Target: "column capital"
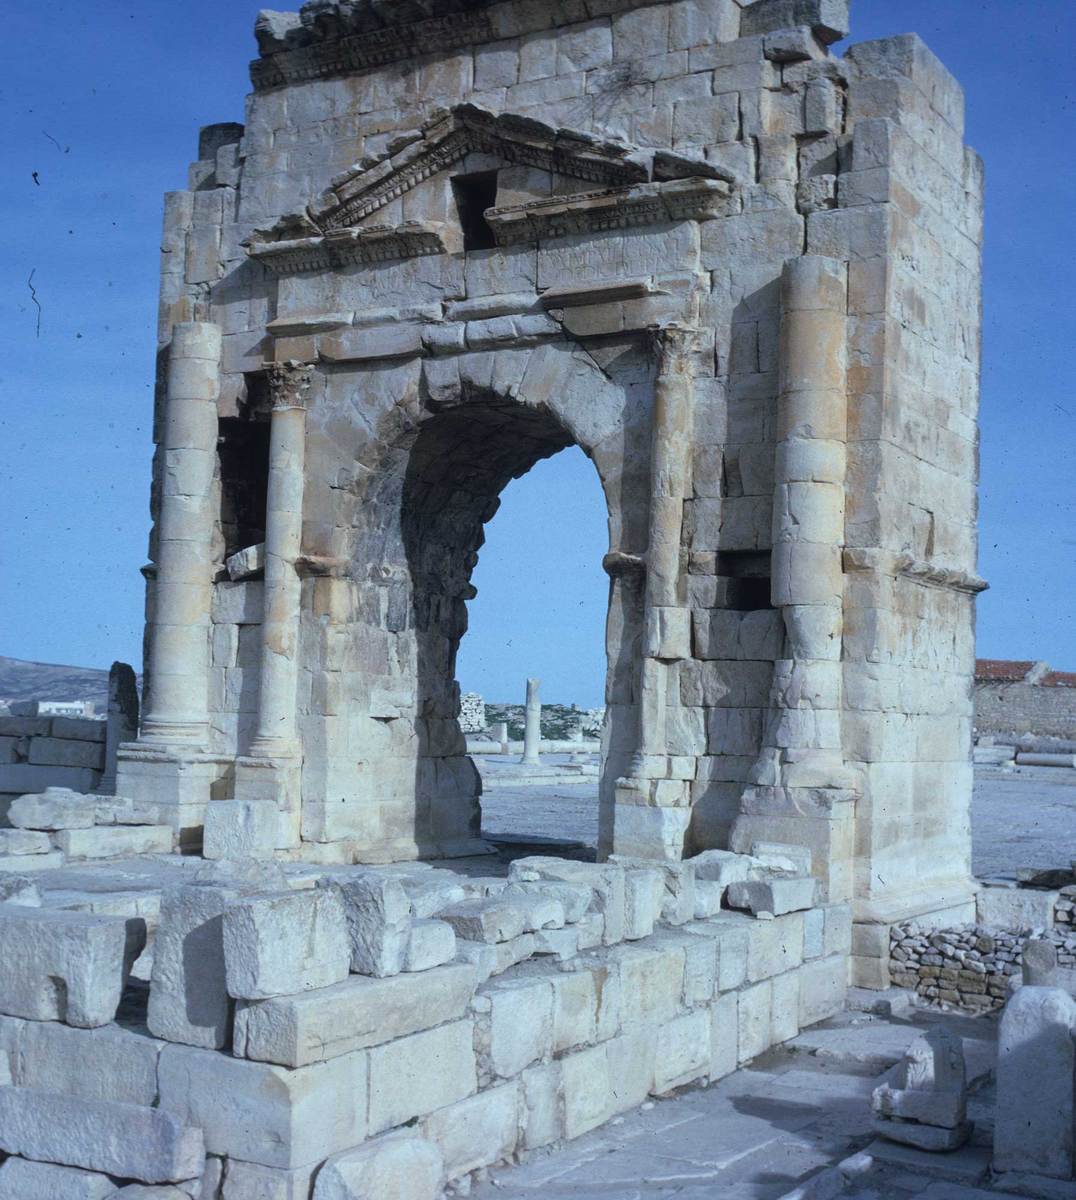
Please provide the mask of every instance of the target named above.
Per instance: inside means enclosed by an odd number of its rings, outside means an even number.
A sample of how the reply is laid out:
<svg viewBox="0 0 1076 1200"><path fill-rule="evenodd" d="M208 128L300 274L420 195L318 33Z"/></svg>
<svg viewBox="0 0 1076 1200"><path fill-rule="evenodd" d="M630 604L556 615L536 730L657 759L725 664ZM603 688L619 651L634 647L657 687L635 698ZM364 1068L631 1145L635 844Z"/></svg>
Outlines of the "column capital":
<svg viewBox="0 0 1076 1200"><path fill-rule="evenodd" d="M695 348L698 331L695 327L677 323L649 326L648 332L657 362L659 376L676 375L686 375L690 373L690 357Z"/></svg>
<svg viewBox="0 0 1076 1200"><path fill-rule="evenodd" d="M313 364L292 360L267 364L266 368L272 406L274 410L301 408L305 409L310 388L312 384L314 368Z"/></svg>

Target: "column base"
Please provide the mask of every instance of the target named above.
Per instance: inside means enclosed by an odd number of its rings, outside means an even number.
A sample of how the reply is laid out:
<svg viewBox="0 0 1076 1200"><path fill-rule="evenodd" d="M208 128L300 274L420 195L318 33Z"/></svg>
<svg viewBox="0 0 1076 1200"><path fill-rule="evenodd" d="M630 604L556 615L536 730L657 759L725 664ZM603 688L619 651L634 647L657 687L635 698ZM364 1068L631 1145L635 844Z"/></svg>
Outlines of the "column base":
<svg viewBox="0 0 1076 1200"><path fill-rule="evenodd" d="M273 804L278 814L277 829L274 849L285 849L297 846L300 840L302 759L296 756L272 757L251 754L235 758L234 800L243 802Z"/></svg>
<svg viewBox="0 0 1076 1200"><path fill-rule="evenodd" d="M232 760L185 748L158 746L140 741L121 745L118 749L115 794L158 808L160 823L170 825L176 832L180 851L194 852L201 848L206 807L215 793L225 787Z"/></svg>
<svg viewBox="0 0 1076 1200"><path fill-rule="evenodd" d="M747 788L741 802L742 811L733 823L728 847L735 852L750 854L755 842L773 842L808 847L811 852L813 873L820 883L821 903L836 904L850 901L853 889L855 792L837 788L792 788L755 785Z"/></svg>

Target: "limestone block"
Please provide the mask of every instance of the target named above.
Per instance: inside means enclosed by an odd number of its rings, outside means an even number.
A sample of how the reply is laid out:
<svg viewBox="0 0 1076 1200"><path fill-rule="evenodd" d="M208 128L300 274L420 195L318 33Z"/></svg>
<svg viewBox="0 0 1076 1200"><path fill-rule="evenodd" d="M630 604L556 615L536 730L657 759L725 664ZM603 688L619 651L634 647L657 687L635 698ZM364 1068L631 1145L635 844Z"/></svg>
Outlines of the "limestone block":
<svg viewBox="0 0 1076 1200"><path fill-rule="evenodd" d="M611 1108L614 1113L627 1111L640 1105L654 1089L657 1049L653 1031L639 1030L625 1033L604 1044L606 1058L609 1086L611 1090Z"/></svg>
<svg viewBox="0 0 1076 1200"><path fill-rule="evenodd" d="M772 982L769 979L745 988L738 993L738 1057L741 1064L748 1062L770 1047L772 1016Z"/></svg>
<svg viewBox="0 0 1076 1200"><path fill-rule="evenodd" d="M212 801L206 808L203 838L203 857L213 860L226 860L271 857L278 840L280 821L277 806L268 800L233 800Z"/></svg>
<svg viewBox="0 0 1076 1200"><path fill-rule="evenodd" d="M578 1137L604 1123L613 1115L613 1100L609 1075L609 1064L606 1045L588 1048L566 1056L561 1061L561 1067L565 1136L570 1139Z"/></svg>
<svg viewBox="0 0 1076 1200"><path fill-rule="evenodd" d="M906 1123L916 1123L954 1130L964 1125L966 1116L967 1082L963 1046L961 1037L937 1025L912 1042L888 1079L872 1092L871 1107L877 1118L884 1118L874 1126L892 1140L903 1141L902 1130Z"/></svg>
<svg viewBox="0 0 1076 1200"><path fill-rule="evenodd" d="M220 1200L310 1200L314 1177L321 1164L290 1169L271 1167L231 1158L227 1160ZM203 1185L203 1193L197 1200L216 1200L217 1194Z"/></svg>
<svg viewBox="0 0 1076 1200"><path fill-rule="evenodd" d="M445 1174L449 1180L456 1179L478 1169L506 1160L513 1154L520 1136L521 1085L513 1081L437 1111L422 1122L422 1133L439 1148L444 1156Z"/></svg>
<svg viewBox="0 0 1076 1200"><path fill-rule="evenodd" d="M664 894L664 881L660 871L645 869L626 869L624 873L625 883L625 903L624 936L625 940L635 940L647 937L653 932L655 925L660 918Z"/></svg>
<svg viewBox="0 0 1076 1200"><path fill-rule="evenodd" d="M577 956L580 950L578 927L565 926L564 928L540 930L531 935L535 944L534 955L553 955L559 961L566 961Z"/></svg>
<svg viewBox="0 0 1076 1200"><path fill-rule="evenodd" d="M998 1052L994 1150L995 1170L1026 1172L1061 1179L1074 1178L1074 1069L1076 1065L1076 1001L1061 989L1023 986L1010 998L1002 1015Z"/></svg>
<svg viewBox="0 0 1076 1200"><path fill-rule="evenodd" d="M168 1041L221 1050L228 1042L231 1029L232 1000L228 994L223 939L223 914L226 907L243 893L238 889L197 882L166 890L162 898L160 921L155 940L147 1023L152 1032Z"/></svg>
<svg viewBox="0 0 1076 1200"><path fill-rule="evenodd" d="M169 826L161 825L96 827L92 829L62 830L55 834L56 846L71 859L100 859L153 854L170 854L173 847L173 829Z"/></svg>
<svg viewBox="0 0 1076 1200"><path fill-rule="evenodd" d="M553 1043L553 987L549 979L525 980L512 979L489 984L482 990L490 1005L490 1065L496 1077L513 1078L529 1065L550 1055Z"/></svg>
<svg viewBox="0 0 1076 1200"><path fill-rule="evenodd" d="M694 867L690 861L657 861L650 859L639 859L618 854L610 856L608 861L625 868L659 872L662 878L663 890L660 912L660 919L671 925L681 925L694 918L694 892L696 877Z"/></svg>
<svg viewBox="0 0 1076 1200"><path fill-rule="evenodd" d="M448 923L438 920L420 920L412 922L402 970L408 972L426 971L452 961L456 955L456 934Z"/></svg>
<svg viewBox="0 0 1076 1200"><path fill-rule="evenodd" d="M491 947L495 955L495 962L494 973L499 975L511 967L532 957L537 949L537 934L524 933L508 941L495 944Z"/></svg>
<svg viewBox="0 0 1076 1200"><path fill-rule="evenodd" d="M725 850L707 850L689 860L694 866L696 880L716 883L723 890L733 883L757 877L759 864L748 855L738 854Z"/></svg>
<svg viewBox="0 0 1076 1200"><path fill-rule="evenodd" d="M318 1174L312 1200L389 1200L394 1196L414 1200L439 1200L444 1179L444 1161L441 1151L434 1142L408 1134L376 1139L356 1149L350 1150L330 1158Z"/></svg>
<svg viewBox="0 0 1076 1200"><path fill-rule="evenodd" d="M472 898L442 909L438 914L439 919L448 923L460 938L492 944L508 942L524 932L527 919L527 911L522 904L497 898Z"/></svg>
<svg viewBox="0 0 1076 1200"><path fill-rule="evenodd" d="M683 989L685 954L683 947L676 945L653 949L649 946L620 946L609 953L619 966L621 985L621 1026L626 1032L634 1027L656 1025L669 1020L678 1013Z"/></svg>
<svg viewBox="0 0 1076 1200"><path fill-rule="evenodd" d="M162 1186L135 1184L131 1184L109 1193L109 1200L190 1200L190 1191L168 1185Z"/></svg>
<svg viewBox="0 0 1076 1200"><path fill-rule="evenodd" d="M452 873L434 870L411 876L399 876L399 881L410 901L412 916L418 921L436 916L441 909L465 898L465 892L459 881L459 877Z"/></svg>
<svg viewBox="0 0 1076 1200"><path fill-rule="evenodd" d="M848 969L846 956L842 954L824 958L805 964L800 971L799 1022L801 1029L835 1014L843 1009L848 983Z"/></svg>
<svg viewBox="0 0 1076 1200"><path fill-rule="evenodd" d="M417 1032L464 1016L480 977L475 968L463 962L429 969L418 975L375 979L357 975L332 986L296 995L240 1004L236 1015L234 1051L238 1056L297 1068Z"/></svg>
<svg viewBox="0 0 1076 1200"><path fill-rule="evenodd" d="M825 927L825 910L821 908L814 908L804 914L804 959L808 960L820 957L825 953L824 931Z"/></svg>
<svg viewBox="0 0 1076 1200"><path fill-rule="evenodd" d="M8 822L17 828L52 831L64 829L84 829L94 826L94 803L92 799L65 787L47 787L43 793L34 793L21 796L12 802L7 815Z"/></svg>
<svg viewBox="0 0 1076 1200"><path fill-rule="evenodd" d="M803 916L795 912L769 921L755 921L750 928L748 936L748 979L752 982L784 973L801 965L803 952Z"/></svg>
<svg viewBox="0 0 1076 1200"><path fill-rule="evenodd" d="M35 1160L56 1163L149 1183L166 1183L196 1178L203 1171L205 1152L202 1131L177 1120L175 1116L159 1109L46 1093L27 1088L0 1087L0 1150Z"/></svg>
<svg viewBox="0 0 1076 1200"><path fill-rule="evenodd" d="M223 941L228 991L235 998L262 999L326 987L347 977L352 953L344 907L336 889L317 888L312 890L257 896L232 903L223 914Z"/></svg>
<svg viewBox="0 0 1076 1200"><path fill-rule="evenodd" d="M614 818L614 846L618 856L674 861L682 860L687 829L690 822L690 809L686 807L647 806L628 803L617 803ZM657 781L661 784L674 781Z"/></svg>
<svg viewBox="0 0 1076 1200"><path fill-rule="evenodd" d="M141 826L167 824L161 819L162 805L154 804L123 797L97 798L95 805L95 823L100 826L125 825Z"/></svg>
<svg viewBox="0 0 1076 1200"><path fill-rule="evenodd" d="M593 891L589 886L549 881L535 882L523 882L517 881L508 884L500 894L503 899L509 900L540 895L557 901L563 906L566 924L575 924L584 918L593 900Z"/></svg>
<svg viewBox="0 0 1076 1200"><path fill-rule="evenodd" d="M711 1060L711 1019L708 1010L700 1009L662 1024L657 1031L656 1040L654 1091L659 1094L684 1085L709 1073Z"/></svg>
<svg viewBox="0 0 1076 1200"><path fill-rule="evenodd" d="M772 978L772 997L770 1039L771 1045L777 1045L790 1040L799 1034L799 1000L800 980L798 971L794 970Z"/></svg>
<svg viewBox="0 0 1076 1200"><path fill-rule="evenodd" d="M736 909L749 909L753 914L768 913L776 916L811 908L817 901L818 882L813 878L777 878L766 881L746 881L730 884L727 893L729 907Z"/></svg>
<svg viewBox="0 0 1076 1200"><path fill-rule="evenodd" d="M31 1021L21 1024L12 1074L13 1084L44 1092L153 1107L157 1093L157 1063L162 1043L142 1033L112 1024L91 1030L74 1029L60 1023Z"/></svg>
<svg viewBox="0 0 1076 1200"><path fill-rule="evenodd" d="M772 871L799 876L807 876L811 875L812 855L809 847L772 842L755 841L752 845L751 855Z"/></svg>
<svg viewBox="0 0 1076 1200"><path fill-rule="evenodd" d="M351 949L351 969L354 973L383 977L398 974L403 968L410 936L411 904L401 882L395 878L370 873L357 878L349 878L336 883L345 913Z"/></svg>
<svg viewBox="0 0 1076 1200"><path fill-rule="evenodd" d="M159 1065L159 1111L204 1130L207 1151L271 1167L294 1168L312 1164L362 1141L366 1132L367 1059L364 1050L291 1071L278 1066L248 1061L193 1047L170 1045L163 1049ZM191 1170L185 1179L199 1174Z"/></svg>
<svg viewBox="0 0 1076 1200"><path fill-rule="evenodd" d="M35 1020L59 1020L85 1029L108 1024L114 1018L131 966L145 946L146 929L144 920L94 916L85 913L11 905L0 906L0 958L5 968L0 977L0 1012Z"/></svg>
<svg viewBox="0 0 1076 1200"><path fill-rule="evenodd" d="M23 855L32 855L47 854L52 847L48 833L31 830L19 829L0 829L0 857L13 857Z"/></svg>
<svg viewBox="0 0 1076 1200"><path fill-rule="evenodd" d="M729 992L718 996L708 1010L710 1018L710 1037L709 1041L711 1053L709 1073L712 1082L736 1071L739 1063L738 1044L739 1031L738 1016L738 995L734 992Z"/></svg>
<svg viewBox="0 0 1076 1200"><path fill-rule="evenodd" d="M115 1194L116 1185L107 1175L49 1163L35 1162L12 1156L0 1168L0 1200L103 1200Z"/></svg>
<svg viewBox="0 0 1076 1200"><path fill-rule="evenodd" d="M41 894L37 884L29 877L22 875L3 873L0 876L0 904L8 904L41 907Z"/></svg>
<svg viewBox="0 0 1076 1200"><path fill-rule="evenodd" d="M475 1023L471 1020L461 1020L369 1049L369 1133L374 1134L432 1112L474 1094L477 1089L477 1075L473 1040Z"/></svg>

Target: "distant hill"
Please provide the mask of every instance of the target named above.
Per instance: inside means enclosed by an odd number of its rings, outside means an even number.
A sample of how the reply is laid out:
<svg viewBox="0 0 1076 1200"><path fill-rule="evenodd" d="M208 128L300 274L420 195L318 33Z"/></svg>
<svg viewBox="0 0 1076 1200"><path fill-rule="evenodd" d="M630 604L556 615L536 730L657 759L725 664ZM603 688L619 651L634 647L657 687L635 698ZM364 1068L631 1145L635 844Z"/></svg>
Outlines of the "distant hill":
<svg viewBox="0 0 1076 1200"><path fill-rule="evenodd" d="M77 700L94 701L99 713L107 712L108 694L108 670L35 662L0 656L0 703L30 700Z"/></svg>

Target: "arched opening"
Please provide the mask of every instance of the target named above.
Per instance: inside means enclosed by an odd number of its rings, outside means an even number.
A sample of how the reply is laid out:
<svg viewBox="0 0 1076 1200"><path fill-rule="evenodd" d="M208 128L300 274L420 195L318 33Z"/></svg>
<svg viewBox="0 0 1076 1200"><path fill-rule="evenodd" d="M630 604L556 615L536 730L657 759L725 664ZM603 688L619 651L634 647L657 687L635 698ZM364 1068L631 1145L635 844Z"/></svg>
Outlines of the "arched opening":
<svg viewBox="0 0 1076 1200"><path fill-rule="evenodd" d="M565 842L564 853L593 853L597 846L599 822L598 777L606 682L606 628L610 581L601 564L608 547L606 506L597 472L577 446L568 447L506 486L497 515L486 527L486 538L471 579L477 593L468 603L469 631L460 644L456 670L465 703L463 726L471 755L482 777L482 836L501 847L547 846L549 840ZM535 764L520 763L525 722L525 681L534 676L541 680L541 760ZM467 692L483 701L467 707Z"/></svg>
<svg viewBox="0 0 1076 1200"><path fill-rule="evenodd" d="M400 528L411 587L411 605L415 644L419 740L416 784L421 816L424 801L433 841L442 845L481 835L481 778L471 760L458 721L457 651L468 624L467 602L475 596L472 577L485 537L484 526L498 510L503 489L538 463L575 444L572 435L552 412L541 406L525 406L491 394L435 414L423 423L410 449L400 499Z"/></svg>

